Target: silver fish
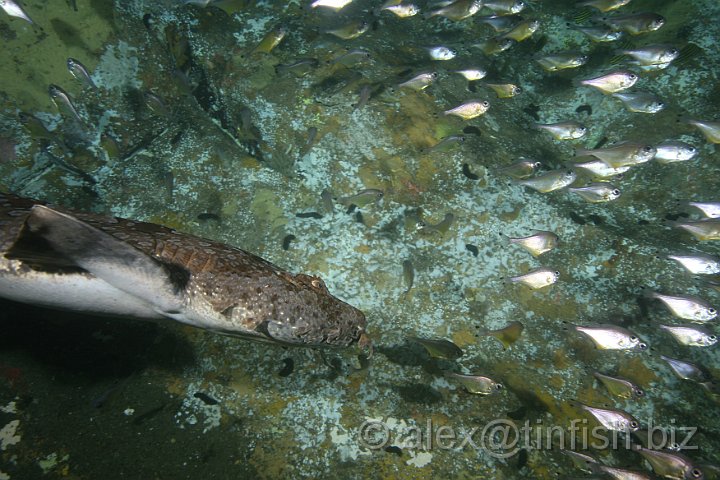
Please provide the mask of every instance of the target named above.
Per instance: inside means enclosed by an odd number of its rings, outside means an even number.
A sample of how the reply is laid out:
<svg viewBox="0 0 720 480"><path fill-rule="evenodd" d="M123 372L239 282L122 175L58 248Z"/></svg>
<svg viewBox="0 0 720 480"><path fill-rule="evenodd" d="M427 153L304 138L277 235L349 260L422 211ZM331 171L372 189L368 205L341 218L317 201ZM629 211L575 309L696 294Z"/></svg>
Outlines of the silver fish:
<svg viewBox="0 0 720 480"><path fill-rule="evenodd" d="M84 126L84 122L76 109L70 97L63 89L56 85L52 84L48 88L48 92L51 98L59 110L66 109L73 117L77 121Z"/></svg>
<svg viewBox="0 0 720 480"><path fill-rule="evenodd" d="M503 52L509 49L518 42L513 40L513 39L501 37L495 37L490 39L473 45L475 47L479 48L487 55L495 55Z"/></svg>
<svg viewBox="0 0 720 480"><path fill-rule="evenodd" d="M537 20L526 20L521 22L509 31L500 36L503 38L508 38L518 42L524 41L530 37L538 30L540 26L540 22Z"/></svg>
<svg viewBox="0 0 720 480"><path fill-rule="evenodd" d="M589 149L576 149L576 155L579 156L591 155L599 159L614 168L636 165L650 161L656 155L656 150L653 146L634 142L624 141L604 148L588 150Z"/></svg>
<svg viewBox="0 0 720 480"><path fill-rule="evenodd" d="M351 40L356 38L367 32L371 25L365 20L360 19L352 21L349 23L333 29L328 29L323 32L325 33L333 35L338 38L345 40Z"/></svg>
<svg viewBox="0 0 720 480"><path fill-rule="evenodd" d="M610 376L597 372L593 372L593 376L601 382L612 395L627 399L640 398L645 396L645 392L636 385L628 380Z"/></svg>
<svg viewBox="0 0 720 480"><path fill-rule="evenodd" d="M575 172L571 170L553 170L544 173L536 177L517 181L518 184L532 188L537 191L542 193L546 193L561 189L569 186L576 180L577 176Z"/></svg>
<svg viewBox="0 0 720 480"><path fill-rule="evenodd" d="M18 18L20 18L32 24L34 23L33 21L24 10L17 1L13 0L0 0L0 7L9 15Z"/></svg>
<svg viewBox="0 0 720 480"><path fill-rule="evenodd" d="M665 164L691 160L698 155L699 151L696 147L681 141L674 141L672 140L663 142L655 146L656 150L656 154L654 158L658 163Z"/></svg>
<svg viewBox="0 0 720 480"><path fill-rule="evenodd" d="M631 87L639 80L637 75L629 71L619 70L597 77L580 81L579 84L592 87L597 89L603 93L608 94L619 92L627 89Z"/></svg>
<svg viewBox="0 0 720 480"><path fill-rule="evenodd" d="M675 296L665 295L650 291L645 294L649 298L660 300L676 317L698 323L705 323L717 318L717 310L711 306L705 301L693 296Z"/></svg>
<svg viewBox="0 0 720 480"><path fill-rule="evenodd" d="M380 11L389 11L395 15L400 18L406 18L414 16L420 13L420 8L413 4L403 4L399 2L392 2L394 4L387 4L391 2L387 2L385 5L381 6Z"/></svg>
<svg viewBox="0 0 720 480"><path fill-rule="evenodd" d="M553 270L545 267L541 267L525 274L513 277L509 277L508 280L513 283L520 283L534 290L549 286L557 282L560 276L559 272Z"/></svg>
<svg viewBox="0 0 720 480"><path fill-rule="evenodd" d="M621 193L619 189L608 183L592 183L582 187L568 188L568 190L579 195L589 202L596 203L606 202L615 200L620 197Z"/></svg>
<svg viewBox="0 0 720 480"><path fill-rule="evenodd" d="M616 480L653 480L654 477L647 473L642 471L632 470L599 464L595 464L592 469L593 473L599 473Z"/></svg>
<svg viewBox="0 0 720 480"><path fill-rule="evenodd" d="M428 47L427 50L429 54L431 59L441 61L445 61L453 59L457 54L457 50L444 46L435 46L433 47Z"/></svg>
<svg viewBox="0 0 720 480"><path fill-rule="evenodd" d="M470 17L479 11L483 4L483 0L456 0L435 10L430 11L425 14L425 18L430 18L436 16L442 16L455 21L459 21Z"/></svg>
<svg viewBox="0 0 720 480"><path fill-rule="evenodd" d="M720 274L720 258L703 254L683 255L679 255L667 255L667 258L677 262L691 274L709 275Z"/></svg>
<svg viewBox="0 0 720 480"><path fill-rule="evenodd" d="M379 202L384 197L384 191L377 189L364 189L353 195L342 197L337 200L344 206L356 205L358 207L362 207L370 204Z"/></svg>
<svg viewBox="0 0 720 480"><path fill-rule="evenodd" d="M541 65L546 71L552 72L566 69L577 68L587 63L589 58L588 55L577 52L571 51L569 52L563 52L536 57L535 61Z"/></svg>
<svg viewBox="0 0 720 480"><path fill-rule="evenodd" d="M438 151L442 151L447 150L457 145L465 142L466 138L464 135L450 135L443 138L437 143L429 148L428 150L433 152Z"/></svg>
<svg viewBox="0 0 720 480"><path fill-rule="evenodd" d="M710 380L710 375L701 367L692 363L668 357L664 355L660 355L660 358L666 362L677 376L682 379L698 382L705 382Z"/></svg>
<svg viewBox="0 0 720 480"><path fill-rule="evenodd" d="M503 389L503 385L488 377L476 375L465 375L451 372L446 374L449 378L457 380L464 386L469 393L484 395L490 395L498 393Z"/></svg>
<svg viewBox="0 0 720 480"><path fill-rule="evenodd" d="M717 341L717 336L705 328L698 326L692 326L682 325L678 326L660 325L658 326L672 335L680 344L688 346L706 347L714 345Z"/></svg>
<svg viewBox="0 0 720 480"><path fill-rule="evenodd" d="M572 121L561 122L548 124L536 124L535 127L542 130L549 132L552 136L558 140L572 140L582 138L587 132L587 128L578 122Z"/></svg>
<svg viewBox="0 0 720 480"><path fill-rule="evenodd" d="M659 14L642 12L633 14L621 15L600 19L607 25L616 30L619 30L633 35L637 35L657 30L665 24L665 19Z"/></svg>
<svg viewBox="0 0 720 480"><path fill-rule="evenodd" d="M506 15L517 14L523 11L528 6L523 0L485 0L482 4L483 6L490 9L496 14Z"/></svg>
<svg viewBox="0 0 720 480"><path fill-rule="evenodd" d="M631 112L655 114L663 110L667 105L658 97L652 93L642 92L636 92L632 93L628 92L617 92L610 95L622 101L627 110Z"/></svg>
<svg viewBox="0 0 720 480"><path fill-rule="evenodd" d="M570 450L562 449L561 452L572 460L576 468L592 474L591 468L593 464L597 464L598 460L594 457L584 452L578 452Z"/></svg>
<svg viewBox="0 0 720 480"><path fill-rule="evenodd" d="M558 236L552 232L546 231L539 231L532 235L524 237L508 237L508 243L520 246L536 257L550 251L556 247L559 241Z"/></svg>
<svg viewBox="0 0 720 480"><path fill-rule="evenodd" d="M457 73L461 75L469 81L475 81L479 80L483 78L487 75L487 71L481 68L472 68L470 69L466 69L454 71L454 73Z"/></svg>
<svg viewBox="0 0 720 480"><path fill-rule="evenodd" d="M720 122L714 121L708 121L688 120L687 123L691 124L700 130L709 142L717 144L720 143Z"/></svg>
<svg viewBox="0 0 720 480"><path fill-rule="evenodd" d="M576 26L572 28L584 34L592 40L592 41L601 43L608 42L612 42L617 40L622 37L623 33L619 31L614 30L603 27L580 27Z"/></svg>
<svg viewBox="0 0 720 480"><path fill-rule="evenodd" d="M490 104L488 101L472 100L474 101L469 101L451 109L445 111L444 114L457 116L465 120L469 120L482 115L489 109Z"/></svg>
<svg viewBox="0 0 720 480"><path fill-rule="evenodd" d="M720 240L720 219L709 219L709 220L674 222L669 223L671 226L684 229L693 235L698 241Z"/></svg>
<svg viewBox="0 0 720 480"><path fill-rule="evenodd" d="M98 91L98 88L92 79L88 71L83 64L76 60L72 58L67 58L67 67L69 72L78 80L94 90Z"/></svg>
<svg viewBox="0 0 720 480"><path fill-rule="evenodd" d="M572 402L578 407L588 412L605 428L612 431L631 432L637 431L640 426L639 422L631 415L622 411L598 408L589 406L578 402Z"/></svg>
<svg viewBox="0 0 720 480"><path fill-rule="evenodd" d="M594 159L586 162L576 163L572 165L572 168L585 170L585 171L598 178L602 179L620 175L631 169L631 166L626 166L614 168L609 166L604 162L598 159Z"/></svg>
<svg viewBox="0 0 720 480"><path fill-rule="evenodd" d="M702 469L694 464L689 458L679 453L670 452L662 450L649 449L634 445L633 449L645 458L650 465L655 473L660 476L673 479L697 479L699 480L704 478L704 474Z"/></svg>
<svg viewBox="0 0 720 480"><path fill-rule="evenodd" d="M522 17L518 15L495 15L481 16L475 18L476 22L484 23L491 26L496 32L500 32L509 30L518 24L522 19Z"/></svg>
<svg viewBox="0 0 720 480"><path fill-rule="evenodd" d="M219 333L276 344L315 347L346 347L356 344L369 350L370 344L365 331L366 321L362 312L332 296L320 278L302 274L295 275L284 271L267 261L242 250L175 231L158 225L48 207L33 201L0 193L0 297L47 307L96 314L134 317L144 319L169 319ZM45 246L33 249L27 246L36 244Z"/></svg>
<svg viewBox="0 0 720 480"><path fill-rule="evenodd" d="M595 8L602 12L606 12L610 11L615 10L630 3L631 0L584 0L575 4L579 7L587 6Z"/></svg>
<svg viewBox="0 0 720 480"><path fill-rule="evenodd" d="M711 218L713 219L720 218L720 202L693 202L690 201L686 202L681 202L685 205L693 207L701 211L703 215L707 218Z"/></svg>
<svg viewBox="0 0 720 480"><path fill-rule="evenodd" d="M532 176L536 171L542 167L541 161L540 162L522 157L512 164L499 168L498 172L512 177L518 179L523 179Z"/></svg>
<svg viewBox="0 0 720 480"><path fill-rule="evenodd" d="M403 88L409 88L414 90L421 91L428 87L430 85L438 78L438 74L435 72L427 72L425 73L421 73L413 77L406 81L399 84L398 87Z"/></svg>
<svg viewBox="0 0 720 480"><path fill-rule="evenodd" d="M618 51L621 54L632 57L637 65L647 66L656 65L669 64L679 56L680 52L677 48L671 45L663 44L651 44L635 49L627 49Z"/></svg>
<svg viewBox="0 0 720 480"><path fill-rule="evenodd" d="M605 350L626 350L637 349L644 350L647 348L647 344L641 341L638 336L626 329L615 325L600 325L596 326L575 326L576 330L588 336L595 344L598 349Z"/></svg>
<svg viewBox="0 0 720 480"><path fill-rule="evenodd" d="M312 8L323 7L338 11L342 9L354 0L315 0L311 5Z"/></svg>
<svg viewBox="0 0 720 480"><path fill-rule="evenodd" d="M350 50L334 59L332 62L334 64L340 64L348 66L352 66L357 64L371 61L372 55L370 51L360 48L356 48Z"/></svg>

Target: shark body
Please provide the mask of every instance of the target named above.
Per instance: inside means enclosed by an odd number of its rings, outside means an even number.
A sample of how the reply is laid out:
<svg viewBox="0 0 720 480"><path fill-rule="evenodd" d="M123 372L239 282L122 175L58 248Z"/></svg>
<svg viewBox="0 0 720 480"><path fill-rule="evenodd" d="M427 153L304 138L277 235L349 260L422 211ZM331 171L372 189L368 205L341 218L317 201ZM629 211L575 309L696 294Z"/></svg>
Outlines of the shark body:
<svg viewBox="0 0 720 480"><path fill-rule="evenodd" d="M314 347L345 347L355 344L370 349L370 342L365 332L366 320L361 311L331 295L320 278L302 274L292 274L257 256L239 249L183 233L155 224L66 210L0 192L0 297L31 304L92 314L149 319L169 319L220 333L281 344Z"/></svg>

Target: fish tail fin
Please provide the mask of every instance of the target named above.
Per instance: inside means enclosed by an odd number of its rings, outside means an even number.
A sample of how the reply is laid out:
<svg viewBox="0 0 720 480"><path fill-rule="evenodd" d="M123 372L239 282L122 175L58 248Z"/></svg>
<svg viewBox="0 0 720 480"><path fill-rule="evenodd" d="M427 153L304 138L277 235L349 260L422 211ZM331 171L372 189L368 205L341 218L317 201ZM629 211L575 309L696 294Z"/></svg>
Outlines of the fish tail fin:
<svg viewBox="0 0 720 480"><path fill-rule="evenodd" d="M642 290L642 298L650 300L658 298L657 297L657 293L652 289L648 287L644 287Z"/></svg>
<svg viewBox="0 0 720 480"><path fill-rule="evenodd" d="M587 86L587 80L579 78L573 78L571 81L572 86L577 88L578 87Z"/></svg>

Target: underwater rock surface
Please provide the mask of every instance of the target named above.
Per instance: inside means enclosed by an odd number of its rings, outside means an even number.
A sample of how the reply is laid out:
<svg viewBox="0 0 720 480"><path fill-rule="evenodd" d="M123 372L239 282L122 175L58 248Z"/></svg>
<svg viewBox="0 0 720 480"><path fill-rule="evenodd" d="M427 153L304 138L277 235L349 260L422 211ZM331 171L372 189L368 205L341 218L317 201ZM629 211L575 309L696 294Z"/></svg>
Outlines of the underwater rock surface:
<svg viewBox="0 0 720 480"><path fill-rule="evenodd" d="M720 371L717 346L684 346L659 325L687 325L717 333L716 318L701 325L679 318L647 292L698 298L718 309L717 277L689 273L666 255L719 255L716 220L704 220L702 240L675 224L704 219L703 212L682 202L719 202L720 153L712 135L687 121L720 122L719 56L720 8L715 1L633 1L610 13L564 1L531 2L518 15L489 16L512 2L494 1L461 20L423 14L441 9L432 2L414 1L421 13L404 18L383 7L395 2L355 0L337 11L311 2L225 1L76 1L21 4L33 23L1 13L4 70L0 74L0 186L2 190L72 208L161 224L250 251L288 270L322 277L331 293L364 312L376 350L368 365L349 352L320 353L246 342L178 326L82 317L2 301L0 348L0 478L196 477L319 478L565 478L586 475L563 450L575 434L575 450L595 456L604 465L651 472L651 465L629 447L630 432L604 431L617 445L590 445L592 428L607 426L582 405L632 416L643 430L658 426L678 444L692 432L684 452L708 479L717 476L719 438L717 379ZM651 92L665 105L655 114L629 110L623 101L579 82L620 71L637 76L629 92ZM616 17L641 13L663 16L662 27L633 36L646 17L635 18L615 42L596 42L576 27L610 28ZM620 326L649 346L645 349L603 349L574 326ZM698 151L688 161L644 161L642 150L671 140L685 142ZM677 48L677 59L643 65L622 53L659 45ZM557 246L535 256L511 241L542 231L557 234ZM589 58L577 66L548 71L537 59L562 52L580 52ZM536 125L573 121L587 127L584 136L562 140ZM443 113L469 101L489 102L488 111L468 120ZM645 394L623 396L596 377L593 372L631 382ZM509 280L542 268L558 273L555 282ZM67 58L79 60L98 89L68 73ZM446 339L462 351L429 349L415 339ZM697 365L682 380L665 357ZM442 46L456 53L450 60L432 60L428 48ZM481 376L504 386L490 391L462 376ZM472 82L455 71L481 68L486 75ZM559 184L573 170L571 189L595 186L585 195ZM577 149L595 150L599 157L575 157ZM572 165L592 161L601 174Z"/></svg>

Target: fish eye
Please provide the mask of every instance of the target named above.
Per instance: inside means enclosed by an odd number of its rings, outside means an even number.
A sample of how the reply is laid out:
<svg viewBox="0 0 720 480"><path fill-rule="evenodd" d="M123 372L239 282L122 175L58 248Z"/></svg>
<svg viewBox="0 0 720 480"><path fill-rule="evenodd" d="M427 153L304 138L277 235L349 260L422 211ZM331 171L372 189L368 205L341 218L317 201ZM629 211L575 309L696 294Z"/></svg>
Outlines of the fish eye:
<svg viewBox="0 0 720 480"><path fill-rule="evenodd" d="M707 309L709 310L707 310L709 314L715 314L717 313L716 309L715 309L711 307L709 308Z"/></svg>
<svg viewBox="0 0 720 480"><path fill-rule="evenodd" d="M560 276L560 272L556 271L554 272L553 272L555 277L559 277Z"/></svg>
<svg viewBox="0 0 720 480"><path fill-rule="evenodd" d="M588 55L582 55L578 57L578 59L579 61L584 63L588 61L589 58Z"/></svg>
<svg viewBox="0 0 720 480"><path fill-rule="evenodd" d="M489 107L490 105L491 104L487 101L483 101L482 104L485 107Z"/></svg>
<svg viewBox="0 0 720 480"><path fill-rule="evenodd" d="M638 340L638 337L637 337L633 335L631 337L630 335L630 340L634 342Z"/></svg>
<svg viewBox="0 0 720 480"><path fill-rule="evenodd" d="M615 196L619 196L621 193L619 189L614 189L613 191L612 189L612 194Z"/></svg>
<svg viewBox="0 0 720 480"><path fill-rule="evenodd" d="M462 143L463 142L467 139L466 138L465 136L459 136L457 140Z"/></svg>
<svg viewBox="0 0 720 480"><path fill-rule="evenodd" d="M654 147L647 145L649 146L645 146L643 149L644 152L648 153L653 151Z"/></svg>
<svg viewBox="0 0 720 480"><path fill-rule="evenodd" d="M311 285L315 288L319 289L323 287L323 283L322 280L316 278L316 279L311 280Z"/></svg>
<svg viewBox="0 0 720 480"><path fill-rule="evenodd" d="M456 55L457 54L457 50L453 49L449 49L449 51L452 55Z"/></svg>
<svg viewBox="0 0 720 480"><path fill-rule="evenodd" d="M633 74L629 74L628 77L629 79L635 81L633 80L637 80L637 75Z"/></svg>
<svg viewBox="0 0 720 480"><path fill-rule="evenodd" d="M518 86L514 86L513 88L513 92L514 94L518 94L522 93L522 88Z"/></svg>
<svg viewBox="0 0 720 480"><path fill-rule="evenodd" d="M637 421L631 421L630 423L629 421L629 426L633 429L635 429L639 427L639 425Z"/></svg>
<svg viewBox="0 0 720 480"><path fill-rule="evenodd" d="M431 73L430 74L431 78L436 79L438 77L438 73L437 72L433 72Z"/></svg>
<svg viewBox="0 0 720 480"><path fill-rule="evenodd" d="M697 468L693 468L691 472L692 477L695 478L701 478L704 476L703 471Z"/></svg>
<svg viewBox="0 0 720 480"><path fill-rule="evenodd" d="M656 104L658 108L664 108L665 106L664 102L657 102Z"/></svg>
<svg viewBox="0 0 720 480"><path fill-rule="evenodd" d="M710 335L709 337L708 335L708 339L713 342L717 340L717 339L716 335Z"/></svg>
<svg viewBox="0 0 720 480"><path fill-rule="evenodd" d="M572 170L568 170L567 172L566 170L566 176L570 177L574 175L574 172Z"/></svg>
<svg viewBox="0 0 720 480"><path fill-rule="evenodd" d="M647 344L643 343L640 343L638 346L638 347L640 350L644 350L647 349Z"/></svg>
<svg viewBox="0 0 720 480"><path fill-rule="evenodd" d="M496 384L495 385L495 389L498 390L502 390L504 388L502 384L498 383Z"/></svg>
<svg viewBox="0 0 720 480"><path fill-rule="evenodd" d="M542 166L541 162L535 162L534 164L533 162L533 167L537 169L541 167Z"/></svg>
<svg viewBox="0 0 720 480"><path fill-rule="evenodd" d="M645 395L645 392L642 390L638 388L635 388L633 391L636 396L641 397Z"/></svg>
<svg viewBox="0 0 720 480"><path fill-rule="evenodd" d="M669 54L674 56L679 54L679 51L675 48L671 48L668 52Z"/></svg>

